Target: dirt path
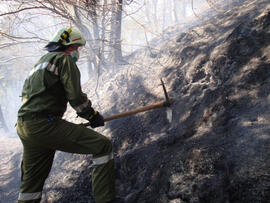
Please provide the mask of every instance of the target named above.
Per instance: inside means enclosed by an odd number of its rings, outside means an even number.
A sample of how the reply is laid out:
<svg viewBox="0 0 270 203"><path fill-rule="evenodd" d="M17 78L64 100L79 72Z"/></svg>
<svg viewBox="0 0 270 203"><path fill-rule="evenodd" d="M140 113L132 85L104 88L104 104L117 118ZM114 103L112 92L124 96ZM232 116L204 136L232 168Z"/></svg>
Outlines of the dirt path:
<svg viewBox="0 0 270 203"><path fill-rule="evenodd" d="M20 175L20 165L22 150L22 146L19 139L17 138L12 138L0 137L0 202L15 202L17 198L19 185Z"/></svg>

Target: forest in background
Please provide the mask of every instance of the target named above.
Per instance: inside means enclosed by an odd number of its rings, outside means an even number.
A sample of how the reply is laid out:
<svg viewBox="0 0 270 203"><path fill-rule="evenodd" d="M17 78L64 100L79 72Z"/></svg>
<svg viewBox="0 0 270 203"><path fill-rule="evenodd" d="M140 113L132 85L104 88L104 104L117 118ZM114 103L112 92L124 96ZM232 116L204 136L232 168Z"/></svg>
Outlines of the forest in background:
<svg viewBox="0 0 270 203"><path fill-rule="evenodd" d="M14 132L14 125L16 122L16 116L20 103L20 93L24 79L40 56L45 53L43 48L56 31L64 26L68 26L76 28L82 32L86 38L87 42L86 46L83 50L78 65L82 74L82 83L92 79L97 84L102 85L102 81L99 81L99 76L104 72L110 71L115 72L119 68L127 63L127 59L130 55L138 50L146 47L150 50L155 51L155 46L151 45L151 40L156 38L167 40L164 34L170 27L177 26L183 31L195 23L199 23L203 21L207 21L210 14L225 13L228 9L236 4L240 3L240 1L224 0L176 0L172 1L160 0L85 0L81 1L69 0L62 0L56 1L47 0L43 1L5 0L1 0L0 11L0 114L0 127L2 131L9 132ZM139 61L135 65L137 66L141 65Z"/></svg>

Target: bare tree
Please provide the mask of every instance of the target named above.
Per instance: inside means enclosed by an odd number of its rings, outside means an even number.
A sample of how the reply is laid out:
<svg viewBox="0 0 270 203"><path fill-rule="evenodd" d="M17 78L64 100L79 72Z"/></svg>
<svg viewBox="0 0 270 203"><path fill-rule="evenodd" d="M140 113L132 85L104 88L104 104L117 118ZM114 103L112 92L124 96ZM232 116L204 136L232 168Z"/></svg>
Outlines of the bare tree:
<svg viewBox="0 0 270 203"><path fill-rule="evenodd" d="M112 15L111 28L111 41L113 49L112 57L114 63L117 63L122 61L122 57L121 38L121 33L122 17L123 1L121 0L113 0L113 6L112 11L113 11Z"/></svg>
<svg viewBox="0 0 270 203"><path fill-rule="evenodd" d="M158 16L157 18L158 14L157 7L159 1L158 0L154 0L152 1L153 9L153 19L155 26L156 24L156 29L154 30L158 31Z"/></svg>
<svg viewBox="0 0 270 203"><path fill-rule="evenodd" d="M182 20L186 18L187 14L186 15L187 11L186 13L187 5L189 2L189 0L181 0L180 8L181 10L180 11L180 15L182 19Z"/></svg>
<svg viewBox="0 0 270 203"><path fill-rule="evenodd" d="M4 79L6 78L6 77L2 75L0 78L0 89L2 98L6 96L7 94L7 87L5 86L8 86L4 83L6 83ZM7 133L8 129L8 128L5 121L3 112L1 107L3 106L1 104L0 107L0 128L3 128Z"/></svg>
<svg viewBox="0 0 270 203"><path fill-rule="evenodd" d="M174 1L173 4L173 10L174 22L177 23L178 23L179 19L178 14L179 16L178 12L178 8L181 7L179 5L179 1Z"/></svg>
<svg viewBox="0 0 270 203"><path fill-rule="evenodd" d="M4 13L0 13L0 17L3 16L16 15L22 12L27 12L33 10L42 10L65 21L69 24L73 24L85 35L88 42L87 47L88 52L86 54L88 63L91 67L88 71L95 70L96 73L102 64L106 64L106 58L104 54L105 47L108 46L107 50L111 49L114 56L112 62L120 61L122 57L121 40L121 26L123 2L122 0L112 0L113 3L110 2L112 6L108 6L107 0L84 0L80 1L72 0L44 0L30 1L14 0L13 3L18 8ZM111 32L113 32L113 36L111 43L105 40L108 29L109 30L105 13L105 9L115 9L110 11L115 18L111 22ZM14 40L16 37L0 31L0 35ZM26 38L22 38L23 41L25 42ZM28 40L33 41L33 37Z"/></svg>
<svg viewBox="0 0 270 203"><path fill-rule="evenodd" d="M0 106L0 128L3 128L7 133L8 129L8 128L5 121L2 110L1 105Z"/></svg>

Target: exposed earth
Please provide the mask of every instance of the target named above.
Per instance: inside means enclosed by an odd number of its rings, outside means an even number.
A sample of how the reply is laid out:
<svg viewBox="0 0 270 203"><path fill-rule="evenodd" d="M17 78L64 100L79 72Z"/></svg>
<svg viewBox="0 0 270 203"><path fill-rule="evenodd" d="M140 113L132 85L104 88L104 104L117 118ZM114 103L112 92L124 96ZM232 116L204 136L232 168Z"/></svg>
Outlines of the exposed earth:
<svg viewBox="0 0 270 203"><path fill-rule="evenodd" d="M166 117L166 109L158 109L108 122L106 126L96 130L111 138L114 146L117 179L116 184L118 195L124 198L126 203L249 203L270 203L270 149L270 2L266 0L247 0L242 4L191 27L184 31L176 26L164 32L163 38L149 42L149 48L139 50L126 58L125 65L111 73L105 73L100 76L96 93L96 80L91 80L84 86L84 90L92 101L95 108L107 116L164 100L163 90L160 84L160 77L165 81L169 95L173 100L173 120L170 124ZM91 156L76 155L59 152L56 156L52 172L46 183L42 202L69 202L94 203L91 193ZM17 197L19 181L19 168L21 147L18 139L11 138L14 144L10 150L2 148L6 141L1 142L0 202L14 202ZM69 108L65 116L67 120L77 123L86 122L77 118L74 110ZM14 146L19 146L19 152L14 152Z"/></svg>

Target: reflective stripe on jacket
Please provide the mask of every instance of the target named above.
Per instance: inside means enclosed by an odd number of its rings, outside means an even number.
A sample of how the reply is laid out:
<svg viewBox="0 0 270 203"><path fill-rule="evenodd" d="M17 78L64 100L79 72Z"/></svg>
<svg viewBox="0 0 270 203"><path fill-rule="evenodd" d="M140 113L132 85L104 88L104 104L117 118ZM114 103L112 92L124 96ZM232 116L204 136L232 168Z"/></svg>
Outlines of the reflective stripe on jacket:
<svg viewBox="0 0 270 203"><path fill-rule="evenodd" d="M22 116L26 114L37 113L48 115L62 116L65 112L67 105L68 101L74 109L79 113L86 111L91 107L91 101L87 99L87 95L82 92L80 82L80 72L76 64L72 59L70 55L60 52L49 52L42 57L30 72L28 77L25 81L22 92L22 101L23 103L20 109L19 108L18 116Z"/></svg>

